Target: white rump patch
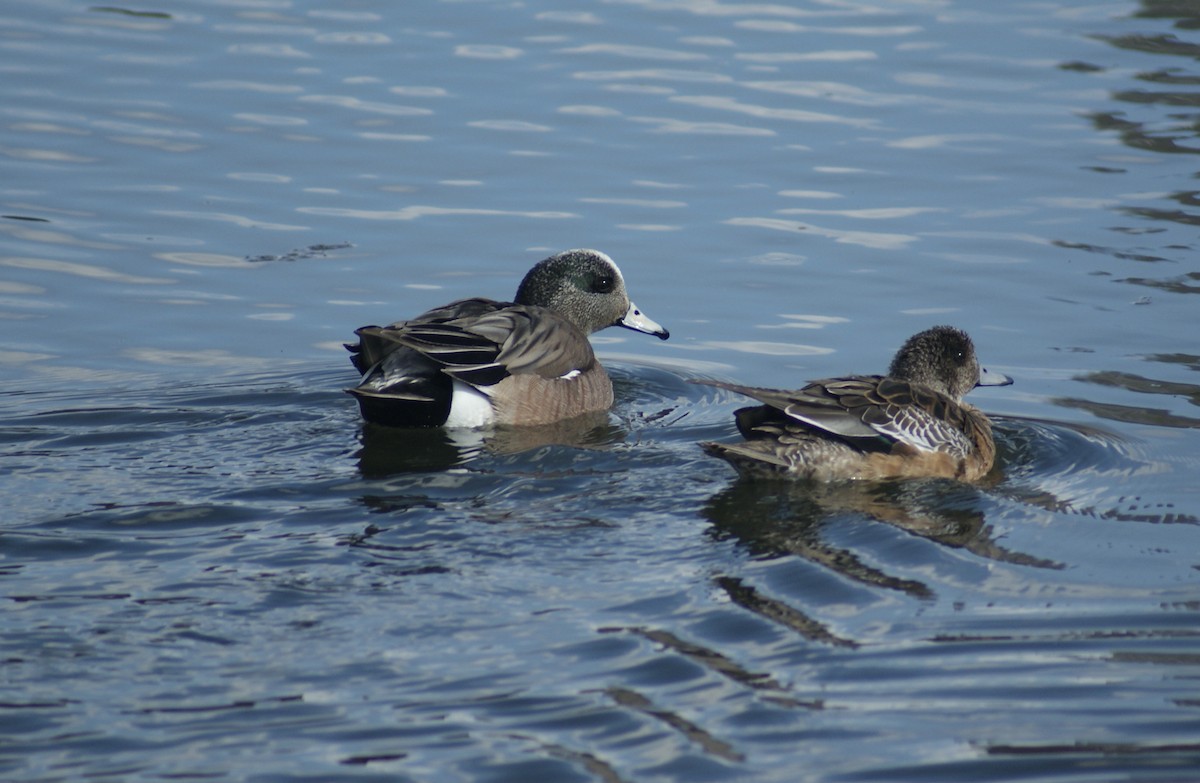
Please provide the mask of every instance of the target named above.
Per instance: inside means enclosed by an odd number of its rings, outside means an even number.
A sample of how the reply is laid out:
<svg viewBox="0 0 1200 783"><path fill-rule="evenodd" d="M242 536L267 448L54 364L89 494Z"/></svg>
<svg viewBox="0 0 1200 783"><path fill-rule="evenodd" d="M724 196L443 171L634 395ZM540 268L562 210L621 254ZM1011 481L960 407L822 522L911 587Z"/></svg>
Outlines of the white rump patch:
<svg viewBox="0 0 1200 783"><path fill-rule="evenodd" d="M494 420L495 414L489 397L474 387L455 379L453 383L452 397L449 415L444 426L449 427L474 428L490 425Z"/></svg>

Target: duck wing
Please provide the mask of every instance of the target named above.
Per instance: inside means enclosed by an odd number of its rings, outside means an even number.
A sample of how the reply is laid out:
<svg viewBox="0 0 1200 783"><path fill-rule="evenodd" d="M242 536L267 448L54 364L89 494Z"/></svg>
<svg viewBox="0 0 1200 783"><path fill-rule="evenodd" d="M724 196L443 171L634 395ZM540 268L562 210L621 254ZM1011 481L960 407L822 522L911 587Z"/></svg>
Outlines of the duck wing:
<svg viewBox="0 0 1200 783"><path fill-rule="evenodd" d="M403 347L403 342L397 338L412 326L454 322L481 316L513 305L481 297L458 300L428 311L409 320L398 321L386 326L371 325L362 327L354 333L360 338L357 344L345 344L346 349L351 352L351 361L359 372L365 374L390 354Z"/></svg>
<svg viewBox="0 0 1200 783"><path fill-rule="evenodd" d="M405 358L404 367L411 368L415 363L431 366L438 372L479 388L492 386L509 375L531 373L547 378L558 377L586 369L595 362L594 353L586 337L573 325L546 308L505 303L499 306L482 306L479 300L466 300L477 305L474 312L454 318L424 316L385 327L365 327L357 331L361 346L356 358L365 365L364 374L368 375L378 369L386 376L399 375L400 355L416 353ZM383 357L370 365L365 360L382 353Z"/></svg>
<svg viewBox="0 0 1200 783"><path fill-rule="evenodd" d="M907 447L920 451L937 451L965 457L973 447L966 432L966 410L950 398L920 385L876 375L842 377L815 381L798 390L777 390L708 381L702 382L749 396L780 412L794 424L799 424L865 447L867 441L883 440L895 447Z"/></svg>
<svg viewBox="0 0 1200 783"><path fill-rule="evenodd" d="M864 382L866 395L849 394L841 398L844 404L858 416L864 424L891 441L921 451L946 453L959 458L966 458L975 448L976 417L971 416L974 409L924 385L880 376L872 376Z"/></svg>

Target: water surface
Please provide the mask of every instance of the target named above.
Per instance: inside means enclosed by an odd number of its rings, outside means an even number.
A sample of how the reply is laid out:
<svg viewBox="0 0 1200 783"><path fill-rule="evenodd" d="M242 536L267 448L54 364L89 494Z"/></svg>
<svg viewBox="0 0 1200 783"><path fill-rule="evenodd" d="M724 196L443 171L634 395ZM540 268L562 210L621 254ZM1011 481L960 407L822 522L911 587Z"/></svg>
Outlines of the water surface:
<svg viewBox="0 0 1200 783"><path fill-rule="evenodd" d="M289 2L198 2L131 8L48 1L0 12L0 598L0 776L7 780L797 781L1190 780L1200 771L1200 624L1196 291L1196 16L1185 3L732 4L646 0L601 3L363 2L328 8ZM344 389L356 380L342 345L359 325L390 321L464 295L510 296L527 267L552 251L600 247L620 262L634 300L674 334L669 343L614 329L593 338L616 383L617 405L609 416L529 431L402 433L364 426ZM775 387L848 371L880 371L906 335L945 321L971 332L984 362L1017 382L971 395L994 418L1001 463L993 479L976 487L941 480L824 487L742 481L694 444L736 437L731 414L744 400L688 380L713 377Z"/></svg>

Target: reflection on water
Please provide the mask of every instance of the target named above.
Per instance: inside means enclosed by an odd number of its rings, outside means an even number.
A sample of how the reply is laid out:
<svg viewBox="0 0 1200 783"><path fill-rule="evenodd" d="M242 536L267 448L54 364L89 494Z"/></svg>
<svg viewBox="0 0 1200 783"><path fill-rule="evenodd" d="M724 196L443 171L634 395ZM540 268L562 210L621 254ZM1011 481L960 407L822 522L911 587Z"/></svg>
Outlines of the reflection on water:
<svg viewBox="0 0 1200 783"><path fill-rule="evenodd" d="M1183 275L1166 279L1156 279L1141 277L1133 277L1127 278L1122 282L1158 289L1165 292L1183 294L1200 293L1200 284L1195 283L1200 280L1200 273L1190 272Z"/></svg>
<svg viewBox="0 0 1200 783"><path fill-rule="evenodd" d="M381 478L392 474L416 471L441 471L456 467L470 460L481 452L482 440L474 443L460 444L454 432L439 428L401 429L365 424L362 433L362 448L357 454L360 473L366 478Z"/></svg>
<svg viewBox="0 0 1200 783"><path fill-rule="evenodd" d="M520 427L498 426L484 429L396 428L365 424L362 431L362 448L357 454L360 470L366 478L381 478L392 474L419 471L439 471L461 466L471 462L483 454L517 454L550 446L559 445L585 449L606 447L623 439L624 431L610 423L610 413L603 411L545 425Z"/></svg>
<svg viewBox="0 0 1200 783"><path fill-rule="evenodd" d="M1166 409L1110 403L1078 398L1059 398L1053 402L1064 407L1085 410L1097 417L1114 421L1181 429L1195 429L1200 426L1200 418L1178 415ZM1200 385L1149 378L1136 374L1113 371L1100 371L1081 376L1075 380L1103 387L1122 389L1133 393L1145 395L1159 395L1174 399L1183 399L1193 406L1200 406ZM1185 354L1176 354L1169 356L1152 356L1148 359L1173 365L1183 365L1195 370L1200 361L1197 357Z"/></svg>
<svg viewBox="0 0 1200 783"><path fill-rule="evenodd" d="M879 569L867 566L852 552L822 543L821 530L827 521L849 513L894 526L908 534L931 540L943 546L962 548L981 558L1043 568L1060 568L1061 564L1024 553L1010 551L996 541L983 511L979 509L978 489L943 481L810 483L806 482L740 480L710 500L704 512L720 535L733 535L755 554L777 557L787 554L797 555L863 584L901 591L915 597L930 598L934 591L922 582L889 575Z"/></svg>

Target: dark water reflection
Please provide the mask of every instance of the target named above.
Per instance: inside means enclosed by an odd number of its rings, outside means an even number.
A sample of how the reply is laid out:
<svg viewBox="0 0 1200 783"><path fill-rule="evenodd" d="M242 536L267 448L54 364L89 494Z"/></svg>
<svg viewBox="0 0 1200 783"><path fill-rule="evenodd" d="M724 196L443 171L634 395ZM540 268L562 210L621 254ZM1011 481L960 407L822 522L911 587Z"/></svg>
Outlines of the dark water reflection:
<svg viewBox="0 0 1200 783"><path fill-rule="evenodd" d="M620 441L625 433L610 423L609 413L602 412L544 426L516 427L498 427L485 432L436 429L400 429L371 425L364 426L362 437L363 448L357 454L360 470L366 478L381 478L391 474L416 471L444 470L469 462L482 454L516 454L558 445L576 448L601 448Z"/></svg>
<svg viewBox="0 0 1200 783"><path fill-rule="evenodd" d="M1057 405L1085 410L1100 418L1116 421L1181 429L1195 429L1200 423L1200 419L1174 413L1166 409L1160 408L1113 404L1075 398L1063 398L1054 401ZM1103 387L1122 389L1138 395L1157 395L1170 400L1182 400L1193 406L1200 406L1200 385L1146 377L1138 374L1113 371L1100 371L1081 376L1077 380ZM1200 367L1200 358L1187 354L1148 356L1147 360L1172 365L1182 365L1193 371Z"/></svg>
<svg viewBox="0 0 1200 783"><path fill-rule="evenodd" d="M765 490L758 482L742 482L715 497L706 509L706 515L722 535L733 535L756 554L773 556L798 555L833 570L848 579L883 588L902 591L915 597L931 597L932 589L922 582L892 577L861 562L852 551L831 547L820 542L822 523L843 514L852 514L894 526L910 535L928 539L944 546L962 548L979 557L1035 567L1061 568L1062 564L1006 549L994 540L984 512L977 508L980 498L972 488L953 485L928 488L921 483L810 486L793 486L782 482Z"/></svg>

